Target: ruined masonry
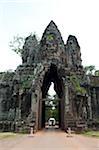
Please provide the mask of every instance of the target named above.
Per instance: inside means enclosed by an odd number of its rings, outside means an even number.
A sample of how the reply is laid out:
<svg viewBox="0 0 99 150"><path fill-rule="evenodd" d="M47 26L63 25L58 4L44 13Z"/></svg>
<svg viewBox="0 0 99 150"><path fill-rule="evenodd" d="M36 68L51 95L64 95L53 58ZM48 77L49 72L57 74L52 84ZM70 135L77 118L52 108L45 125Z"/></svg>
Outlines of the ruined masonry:
<svg viewBox="0 0 99 150"><path fill-rule="evenodd" d="M12 131L23 128L28 128L31 123L35 122L36 131L44 127L45 119L45 104L47 93L52 81L54 84L54 88L58 96L59 102L59 125L61 129L65 130L69 126L77 128L81 124L89 126L96 125L99 120L99 77L93 76L86 76L82 64L80 48L79 44L76 37L70 34L65 45L61 35L61 34L57 27L53 21L51 21L45 30L43 34L42 38L39 43L35 35L31 35L25 39L25 42L23 47L22 56L22 65L18 66L15 72L0 73L0 130L12 130Z"/></svg>

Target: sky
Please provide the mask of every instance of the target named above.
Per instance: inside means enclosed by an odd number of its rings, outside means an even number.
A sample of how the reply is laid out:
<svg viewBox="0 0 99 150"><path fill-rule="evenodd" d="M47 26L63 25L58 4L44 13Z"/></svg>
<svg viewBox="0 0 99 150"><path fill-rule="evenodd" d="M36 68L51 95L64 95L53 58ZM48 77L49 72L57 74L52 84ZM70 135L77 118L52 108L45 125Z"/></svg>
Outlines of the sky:
<svg viewBox="0 0 99 150"><path fill-rule="evenodd" d="M51 86L49 88L48 93L53 100L54 95L56 95L56 93L54 89L54 84L55 83L51 82Z"/></svg>
<svg viewBox="0 0 99 150"><path fill-rule="evenodd" d="M0 0L0 71L6 71L10 69L16 69L16 68L20 63L21 65L21 58L14 52L13 52L9 46L9 42L14 39L12 37L17 35L25 37L27 36L32 32L37 34L40 39L46 27L52 19L55 22L59 29L63 38L64 42L66 43L68 36L71 34L76 36L80 45L81 49L82 59L82 63L84 66L89 65L95 65L97 70L98 68L99 70L99 61L98 63L99 57L99 0Z"/></svg>

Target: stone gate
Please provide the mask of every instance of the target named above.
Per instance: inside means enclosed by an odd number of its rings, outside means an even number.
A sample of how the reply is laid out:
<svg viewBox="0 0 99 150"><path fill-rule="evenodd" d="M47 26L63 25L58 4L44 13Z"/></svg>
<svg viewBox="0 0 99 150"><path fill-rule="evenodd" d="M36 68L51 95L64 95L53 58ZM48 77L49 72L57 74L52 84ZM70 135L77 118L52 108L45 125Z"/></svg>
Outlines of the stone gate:
<svg viewBox="0 0 99 150"><path fill-rule="evenodd" d="M36 130L42 129L44 127L45 117L44 119L45 111L45 102L48 91L52 81L54 84L54 88L58 96L59 100L60 120L59 124L61 129L66 129L67 126L76 127L81 123L89 125L99 119L99 77L93 76L86 76L82 64L80 48L79 44L76 37L71 35L68 37L66 45L63 40L60 32L57 27L53 21L51 21L45 30L43 34L42 39L38 42L35 35L31 35L25 39L25 42L23 47L22 56L22 65L18 66L15 72L6 74L1 73L0 88L0 127L2 130L2 121L6 124L13 124L19 127L26 126L35 121Z"/></svg>

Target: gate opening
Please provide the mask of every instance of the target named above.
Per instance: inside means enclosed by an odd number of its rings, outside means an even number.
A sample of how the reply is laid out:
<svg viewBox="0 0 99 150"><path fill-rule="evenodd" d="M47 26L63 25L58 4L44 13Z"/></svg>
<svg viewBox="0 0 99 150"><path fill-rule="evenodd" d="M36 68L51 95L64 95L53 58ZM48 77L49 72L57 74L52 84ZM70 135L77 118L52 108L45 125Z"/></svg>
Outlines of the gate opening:
<svg viewBox="0 0 99 150"><path fill-rule="evenodd" d="M48 93L45 100L45 128L59 128L59 99L55 91L54 90L54 83L52 82L50 87L48 91Z"/></svg>
<svg viewBox="0 0 99 150"><path fill-rule="evenodd" d="M62 128L64 120L63 113L64 115L64 87L62 79L58 73L58 71L56 65L52 64L48 70L45 74L42 87L42 103L40 103L41 112L39 113L42 113L38 116L40 116L39 122L40 128L44 128L46 124L47 121L48 123L48 117L51 118L55 118L56 120L56 124L61 128ZM55 86L52 87L54 87L55 95L53 97L49 96L48 97L48 92L51 85L51 84Z"/></svg>

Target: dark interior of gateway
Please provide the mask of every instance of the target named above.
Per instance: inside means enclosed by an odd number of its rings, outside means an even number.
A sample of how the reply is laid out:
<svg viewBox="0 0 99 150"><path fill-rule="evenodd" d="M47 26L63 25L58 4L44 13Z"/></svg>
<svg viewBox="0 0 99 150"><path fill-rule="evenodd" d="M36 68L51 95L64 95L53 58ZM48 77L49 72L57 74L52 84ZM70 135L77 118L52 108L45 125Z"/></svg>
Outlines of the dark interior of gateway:
<svg viewBox="0 0 99 150"><path fill-rule="evenodd" d="M62 121L62 117L61 117L63 113L63 107L64 91L63 82L61 78L58 73L58 71L56 65L52 64L51 64L50 68L48 70L45 74L42 87L42 99L43 99L41 108L42 110L42 119L41 117L42 122L41 125L42 123L42 128L44 128L46 123L46 115L48 115L48 110L55 109L56 109L57 117L56 117L58 121L58 126L61 127ZM47 101L48 91L51 85L52 82L54 85L54 89L57 95L56 98L58 100L53 99L55 100L51 103L53 103L57 104L53 107L51 107L45 103L47 103ZM49 118L51 117L55 117L55 115L49 114Z"/></svg>

